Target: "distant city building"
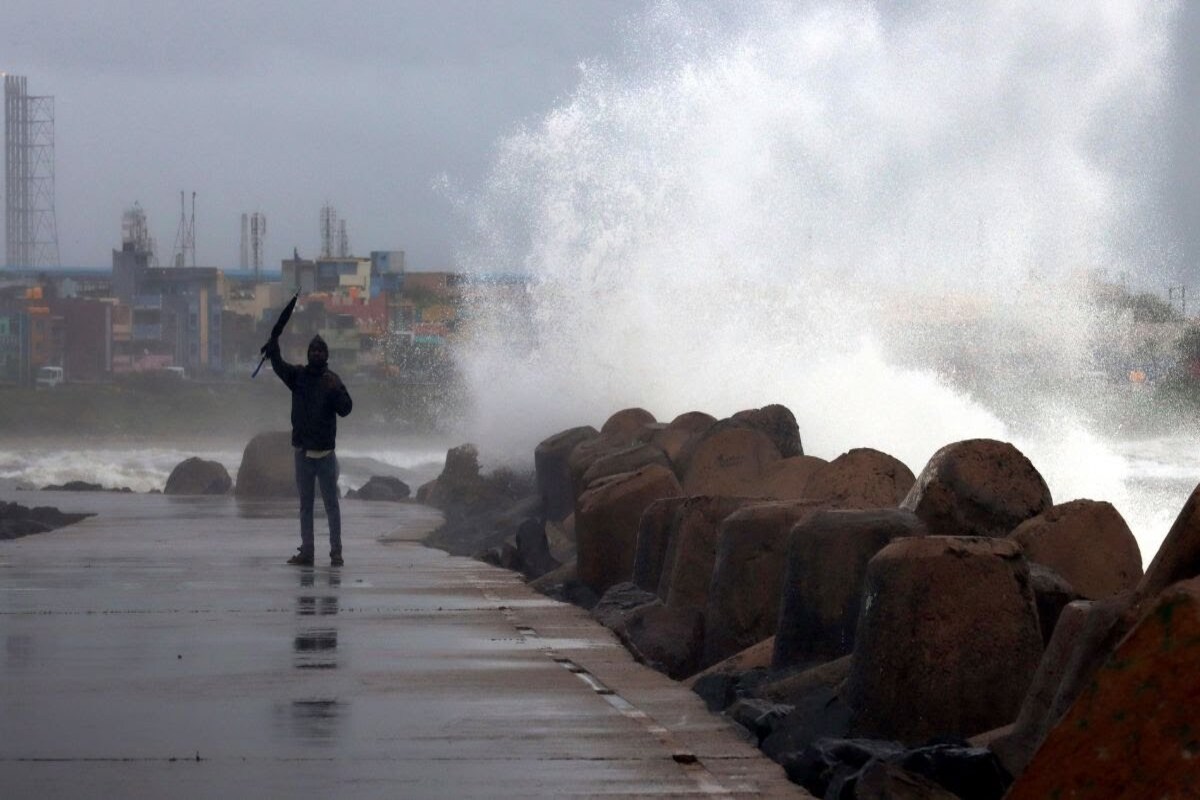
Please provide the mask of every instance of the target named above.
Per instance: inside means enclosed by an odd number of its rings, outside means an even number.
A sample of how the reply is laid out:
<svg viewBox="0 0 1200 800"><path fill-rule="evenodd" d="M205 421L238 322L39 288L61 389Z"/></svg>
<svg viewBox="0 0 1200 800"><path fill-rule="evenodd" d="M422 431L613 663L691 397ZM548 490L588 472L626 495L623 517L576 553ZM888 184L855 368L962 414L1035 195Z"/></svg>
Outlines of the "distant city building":
<svg viewBox="0 0 1200 800"><path fill-rule="evenodd" d="M404 251L372 251L370 255L371 267L370 273L371 277L370 292L372 298L384 293L391 295L397 295L403 290L405 270L405 256Z"/></svg>

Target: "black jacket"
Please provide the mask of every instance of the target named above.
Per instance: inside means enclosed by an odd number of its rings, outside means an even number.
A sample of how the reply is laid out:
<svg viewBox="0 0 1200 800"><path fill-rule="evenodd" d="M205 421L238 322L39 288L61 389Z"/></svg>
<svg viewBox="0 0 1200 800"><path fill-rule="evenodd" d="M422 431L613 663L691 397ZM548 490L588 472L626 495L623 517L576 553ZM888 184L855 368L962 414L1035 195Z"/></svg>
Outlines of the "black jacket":
<svg viewBox="0 0 1200 800"><path fill-rule="evenodd" d="M309 366L293 365L283 360L278 347L268 348L272 369L292 392L291 422L292 426L292 446L309 450L331 450L335 448L337 416L346 417L352 411L352 400L345 386L336 374L324 367L316 370Z"/></svg>

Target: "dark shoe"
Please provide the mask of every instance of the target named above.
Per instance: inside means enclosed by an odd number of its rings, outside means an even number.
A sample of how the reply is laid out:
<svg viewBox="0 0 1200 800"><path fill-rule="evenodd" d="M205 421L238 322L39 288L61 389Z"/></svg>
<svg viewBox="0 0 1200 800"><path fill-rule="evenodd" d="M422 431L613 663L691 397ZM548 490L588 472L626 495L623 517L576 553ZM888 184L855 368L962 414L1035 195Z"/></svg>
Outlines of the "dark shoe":
<svg viewBox="0 0 1200 800"><path fill-rule="evenodd" d="M314 564L312 555L305 555L302 553L298 553L287 560L287 565L307 566L311 566Z"/></svg>
<svg viewBox="0 0 1200 800"><path fill-rule="evenodd" d="M343 556L339 553L331 554L331 565L333 566L340 567L344 565Z"/></svg>

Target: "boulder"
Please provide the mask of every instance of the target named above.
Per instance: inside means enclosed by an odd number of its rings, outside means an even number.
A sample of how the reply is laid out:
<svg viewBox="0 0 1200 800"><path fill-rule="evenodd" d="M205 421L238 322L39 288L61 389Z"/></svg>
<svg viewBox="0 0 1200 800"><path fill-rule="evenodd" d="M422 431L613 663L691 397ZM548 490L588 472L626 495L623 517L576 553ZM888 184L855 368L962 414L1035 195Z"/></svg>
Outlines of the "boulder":
<svg viewBox="0 0 1200 800"><path fill-rule="evenodd" d="M855 800L960 800L960 796L946 789L937 783L921 775L906 770L897 763L887 761L873 760L865 765L858 774L855 782L854 793Z"/></svg>
<svg viewBox="0 0 1200 800"><path fill-rule="evenodd" d="M560 563L565 563L575 560L577 553L574 524L574 518L573 514L559 521L546 521L545 526L545 533L551 556Z"/></svg>
<svg viewBox="0 0 1200 800"><path fill-rule="evenodd" d="M904 754L898 761L899 766L910 773L922 776L951 792L954 796L976 800L1001 800L1012 781L1012 777L994 754L986 748L969 746L965 742L957 743L938 743L918 748Z"/></svg>
<svg viewBox="0 0 1200 800"><path fill-rule="evenodd" d="M760 743L772 733L777 725L793 710L790 706L775 704L757 698L737 698L724 713L727 717L740 725L748 731L756 743Z"/></svg>
<svg viewBox="0 0 1200 800"><path fill-rule="evenodd" d="M791 706L793 710L775 725L771 733L760 745L763 752L782 765L819 740L825 738L842 738L849 734L850 710L841 697L840 688L850 666L848 658L789 677L789 685L785 692L778 691L780 682L764 682L755 687L753 694L763 699Z"/></svg>
<svg viewBox="0 0 1200 800"><path fill-rule="evenodd" d="M560 432L544 440L535 447L534 457L537 488L546 519L557 521L573 513L576 496L568 463L571 452L579 443L598 437L600 433L592 426L581 426Z"/></svg>
<svg viewBox="0 0 1200 800"><path fill-rule="evenodd" d="M837 510L818 511L793 528L786 557L779 610L773 668L780 669L827 661L852 653L861 605L862 591L869 561L885 546L898 538L924 535L924 525L912 512L895 509L861 511Z"/></svg>
<svg viewBox="0 0 1200 800"><path fill-rule="evenodd" d="M782 459L767 465L760 477L756 493L768 499L790 500L810 497L806 492L809 482L828 462L820 458L812 456L801 455Z"/></svg>
<svg viewBox="0 0 1200 800"><path fill-rule="evenodd" d="M728 707L740 697L749 696L753 689L766 679L774 644L773 638L764 640L698 673L688 681L690 688L704 700L710 711L718 712Z"/></svg>
<svg viewBox="0 0 1200 800"><path fill-rule="evenodd" d="M623 627L614 630L636 660L677 680L682 680L696 673L699 668L699 657L703 634L702 612L692 609L669 609L657 601L639 607L625 618Z"/></svg>
<svg viewBox="0 0 1200 800"><path fill-rule="evenodd" d="M924 521L930 535L1005 537L1023 522L1040 514L1053 506L1050 491L1042 477L1027 458L1011 444L987 439L977 439L957 442L941 448L930 460L901 504Z"/></svg>
<svg viewBox="0 0 1200 800"><path fill-rule="evenodd" d="M475 558L486 563L508 570L517 571L519 567L519 555L515 546L509 542L502 542L496 545L489 547L475 554Z"/></svg>
<svg viewBox="0 0 1200 800"><path fill-rule="evenodd" d="M280 431L257 434L246 446L237 473L234 493L240 498L298 498L295 474L295 450L292 445L290 432Z"/></svg>
<svg viewBox="0 0 1200 800"><path fill-rule="evenodd" d="M714 664L772 635L776 631L789 534L795 524L821 508L821 503L807 499L746 506L727 516L718 528L715 551L705 606L705 637L703 665Z"/></svg>
<svg viewBox="0 0 1200 800"><path fill-rule="evenodd" d="M841 798L845 779L855 775L871 761L890 761L905 752L901 744L895 742L865 739L850 739L829 737L819 739L797 751L790 752L776 759L785 769L789 778L811 792L817 797Z"/></svg>
<svg viewBox="0 0 1200 800"><path fill-rule="evenodd" d="M528 584L531 588L555 600L575 605L585 609L592 609L599 600L592 590L579 581L576 562L571 561L554 570L539 577Z"/></svg>
<svg viewBox="0 0 1200 800"><path fill-rule="evenodd" d="M651 465L637 471L604 479L579 497L575 519L578 554L578 579L599 595L615 583L631 579L637 542L639 520L647 507L655 500L681 494L680 486L671 469L658 465Z"/></svg>
<svg viewBox="0 0 1200 800"><path fill-rule="evenodd" d="M1180 581L1200 576L1200 484L1189 496L1138 585L1136 592L1138 598L1154 598L1169 585Z"/></svg>
<svg viewBox="0 0 1200 800"><path fill-rule="evenodd" d="M1075 500L1054 506L1019 525L1009 536L1021 545L1028 560L1049 567L1058 573L1082 596L1089 599L1098 599L1135 588L1143 573L1141 553L1137 541L1118 511L1110 503L1090 500Z"/></svg>
<svg viewBox="0 0 1200 800"><path fill-rule="evenodd" d="M634 407L615 412L605 422L599 432L603 435L611 435L631 441L637 438L643 426L653 424L657 421L653 414L644 409Z"/></svg>
<svg viewBox="0 0 1200 800"><path fill-rule="evenodd" d="M773 404L757 409L740 411L733 415L733 419L741 421L767 435L776 446L783 458L790 458L804 455L802 444L797 422L792 412L781 404Z"/></svg>
<svg viewBox="0 0 1200 800"><path fill-rule="evenodd" d="M352 490L347 493L347 498L378 502L400 502L408 499L411 493L410 487L400 479L390 476L373 476L357 491Z"/></svg>
<svg viewBox="0 0 1200 800"><path fill-rule="evenodd" d="M1044 644L1049 643L1062 611L1070 603L1084 598L1061 576L1049 567L1031 562L1029 566L1031 583L1037 606L1040 627Z"/></svg>
<svg viewBox="0 0 1200 800"><path fill-rule="evenodd" d="M480 470L477 448L472 444L467 443L448 450L443 468L432 488L428 500L430 504L454 516L474 513L480 504L478 500L484 482Z"/></svg>
<svg viewBox="0 0 1200 800"><path fill-rule="evenodd" d="M233 485L232 479L223 465L218 462L191 457L178 464L169 475L164 490L165 495L223 495L229 493Z"/></svg>
<svg viewBox="0 0 1200 800"><path fill-rule="evenodd" d="M764 433L752 428L733 425L703 436L690 453L683 482L685 493L692 495L759 496L759 484L767 466L781 459L778 448Z"/></svg>
<svg viewBox="0 0 1200 800"><path fill-rule="evenodd" d="M850 674L852 659L849 655L800 671L777 672L756 688L756 695L780 703L797 704L806 693L817 687L836 689L843 684Z"/></svg>
<svg viewBox="0 0 1200 800"><path fill-rule="evenodd" d="M415 497L416 501L421 504L430 505L430 500L436 488L437 482L436 478L425 483L418 487Z"/></svg>
<svg viewBox="0 0 1200 800"><path fill-rule="evenodd" d="M601 624L613 631L624 631L629 617L638 609L649 604L661 604L656 594L641 588L629 581L623 581L608 588L591 610L592 616Z"/></svg>
<svg viewBox="0 0 1200 800"><path fill-rule="evenodd" d="M890 455L870 448L856 448L842 454L815 472L803 489L804 497L824 500L835 508L851 509L896 508L912 487L915 479L908 467Z"/></svg>
<svg viewBox="0 0 1200 800"><path fill-rule="evenodd" d="M0 540L8 540L34 534L47 532L75 523L94 514L65 513L56 508L43 506L31 508L12 502L0 501Z"/></svg>
<svg viewBox="0 0 1200 800"><path fill-rule="evenodd" d="M47 485L42 487L42 491L88 492L103 492L132 493L132 489L128 487L121 487L107 488L101 484L75 480L76 481L69 481L61 485Z"/></svg>
<svg viewBox="0 0 1200 800"><path fill-rule="evenodd" d="M677 511L687 498L680 496L658 499L650 504L643 513L639 522L633 574L633 582L640 587L649 591L657 592L660 582L671 534L674 528Z"/></svg>
<svg viewBox="0 0 1200 800"><path fill-rule="evenodd" d="M1047 737L1007 796L1015 800L1040 800L1053 797L1092 798L1143 798L1194 797L1200 782L1200 745L1197 741L1195 715L1200 702L1200 683L1196 681L1195 668L1200 661L1200 580L1192 579L1173 585L1148 605L1148 611L1095 674L1087 692L1083 692Z"/></svg>
<svg viewBox="0 0 1200 800"><path fill-rule="evenodd" d="M517 554L517 569L529 580L535 579L560 567L561 563L552 556L546 530L546 525L536 518L527 518L520 523L515 535L515 546Z"/></svg>
<svg viewBox="0 0 1200 800"><path fill-rule="evenodd" d="M852 732L917 744L935 735L968 736L990 730L1014 720L1042 656L1042 643L1027 564L1014 541L981 537L919 537L897 539L882 549L869 563L846 698L854 713Z"/></svg>
<svg viewBox="0 0 1200 800"><path fill-rule="evenodd" d="M651 464L657 464L671 469L671 465L665 453L658 446L651 444L639 443L599 456L589 465L582 478L582 486L591 486L597 479L623 473L635 471Z"/></svg>

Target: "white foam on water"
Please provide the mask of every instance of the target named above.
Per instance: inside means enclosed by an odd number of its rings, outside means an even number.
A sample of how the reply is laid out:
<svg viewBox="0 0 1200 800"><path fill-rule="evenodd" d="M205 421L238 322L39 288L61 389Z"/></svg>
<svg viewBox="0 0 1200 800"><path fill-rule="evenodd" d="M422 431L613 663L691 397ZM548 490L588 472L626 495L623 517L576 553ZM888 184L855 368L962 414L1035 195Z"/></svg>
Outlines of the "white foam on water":
<svg viewBox="0 0 1200 800"><path fill-rule="evenodd" d="M1070 280L1084 270L1129 270L1137 215L1153 190L1157 132L1162 128L1173 5L1111 0L1083 5L1024 2L884 4L826 2L751 6L663 4L629 24L628 51L618 63L584 65L576 92L550 113L500 141L488 182L464 202L474 227L459 260L469 272L521 272L531 278L527 295L505 304L482 292L472 310L472 333L458 358L471 390L473 438L485 453L527 454L540 439L565 427L600 423L618 408L642 405L664 421L694 408L719 416L777 401L796 412L807 452L830 458L856 445L888 450L918 472L934 450L957 439L987 437L1014 441L1044 473L1057 501L1083 496L1110 500L1127 515L1149 556L1165 532L1151 503L1131 496L1131 463L1088 425L1061 385L1089 369L1091 317Z"/></svg>

